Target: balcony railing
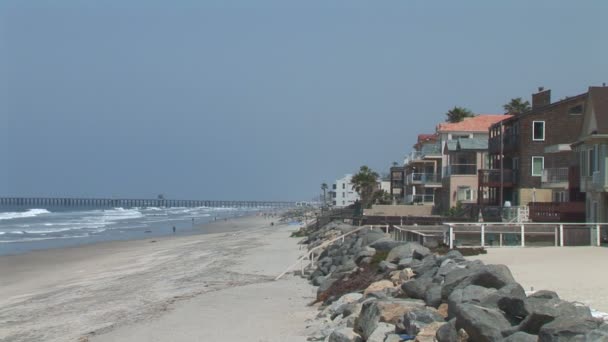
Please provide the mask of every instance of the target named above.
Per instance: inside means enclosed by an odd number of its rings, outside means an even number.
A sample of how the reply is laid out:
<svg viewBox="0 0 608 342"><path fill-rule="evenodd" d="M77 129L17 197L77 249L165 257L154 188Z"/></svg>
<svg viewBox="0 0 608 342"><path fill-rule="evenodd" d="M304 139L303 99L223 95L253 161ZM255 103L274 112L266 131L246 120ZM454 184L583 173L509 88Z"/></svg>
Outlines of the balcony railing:
<svg viewBox="0 0 608 342"><path fill-rule="evenodd" d="M455 175L476 175L478 169L476 164L452 164L447 167L446 172L446 176Z"/></svg>
<svg viewBox="0 0 608 342"><path fill-rule="evenodd" d="M569 170L566 166L562 168L547 168L543 170L542 177L542 183L567 183L569 179Z"/></svg>
<svg viewBox="0 0 608 342"><path fill-rule="evenodd" d="M481 186L499 187L501 183L501 169L479 169L478 172L478 181ZM514 170L508 169L502 169L502 180L503 186L511 186L515 184L517 180Z"/></svg>
<svg viewBox="0 0 608 342"><path fill-rule="evenodd" d="M422 194L413 195L409 194L411 195L406 195L406 203L411 203L418 204L416 203L423 204L434 204L434 195L430 195Z"/></svg>
<svg viewBox="0 0 608 342"><path fill-rule="evenodd" d="M585 202L535 202L528 204L530 211L530 219L537 222L585 222Z"/></svg>
<svg viewBox="0 0 608 342"><path fill-rule="evenodd" d="M407 184L440 184L441 182L441 177L439 174L431 173L412 173L408 175L407 176Z"/></svg>

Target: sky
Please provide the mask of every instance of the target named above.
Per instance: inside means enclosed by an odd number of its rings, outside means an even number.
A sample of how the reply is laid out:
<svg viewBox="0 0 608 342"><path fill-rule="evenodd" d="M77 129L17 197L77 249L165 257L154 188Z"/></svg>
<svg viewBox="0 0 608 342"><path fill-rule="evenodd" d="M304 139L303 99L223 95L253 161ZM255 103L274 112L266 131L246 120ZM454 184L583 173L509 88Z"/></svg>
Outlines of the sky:
<svg viewBox="0 0 608 342"><path fill-rule="evenodd" d="M586 92L588 86L608 83L607 1L415 1L248 0L238 1L4 1L0 5L0 196L46 196L153 197L160 193L175 199L262 200L307 200L319 194L321 182L330 183L364 164L383 174L395 160L401 162L420 133L431 133L450 108L461 105L477 113L502 113L502 105L517 96L527 99L540 86L551 89L553 100Z"/></svg>

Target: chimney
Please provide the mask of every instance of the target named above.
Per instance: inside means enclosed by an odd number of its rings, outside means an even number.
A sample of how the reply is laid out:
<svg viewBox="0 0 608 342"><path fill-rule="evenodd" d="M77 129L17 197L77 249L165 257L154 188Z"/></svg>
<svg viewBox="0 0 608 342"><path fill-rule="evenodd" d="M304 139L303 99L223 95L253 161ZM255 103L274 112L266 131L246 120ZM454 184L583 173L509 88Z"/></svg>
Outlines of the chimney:
<svg viewBox="0 0 608 342"><path fill-rule="evenodd" d="M541 107L548 105L551 103L551 93L550 89L545 90L543 86L538 88L538 93L534 94L532 94L532 109L540 108Z"/></svg>

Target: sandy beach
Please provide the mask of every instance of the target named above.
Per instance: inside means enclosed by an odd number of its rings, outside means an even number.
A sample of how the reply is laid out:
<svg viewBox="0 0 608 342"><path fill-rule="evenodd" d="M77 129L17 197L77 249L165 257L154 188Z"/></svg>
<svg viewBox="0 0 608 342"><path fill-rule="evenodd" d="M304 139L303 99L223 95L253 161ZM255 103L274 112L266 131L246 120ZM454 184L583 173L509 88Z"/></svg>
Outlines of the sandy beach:
<svg viewBox="0 0 608 342"><path fill-rule="evenodd" d="M276 225L271 228L270 220L259 217L249 217L216 223L206 228L230 232L102 243L78 247L34 252L22 255L0 257L0 340L5 341L221 341L239 341L245 338L261 341L306 341L301 335L307 318L316 315L316 309L305 306L314 296L314 288L301 278L289 276L275 283L274 277L295 261L300 254L296 239L288 237L295 226Z"/></svg>
<svg viewBox="0 0 608 342"><path fill-rule="evenodd" d="M604 312L608 312L608 295L605 290L608 279L608 275L602 271L601 262L608 258L608 249L595 247L543 247L541 248L491 248L486 255L471 257L492 264L504 264L509 267L516 280L528 291L545 289L557 292L562 299L584 303L594 309Z"/></svg>

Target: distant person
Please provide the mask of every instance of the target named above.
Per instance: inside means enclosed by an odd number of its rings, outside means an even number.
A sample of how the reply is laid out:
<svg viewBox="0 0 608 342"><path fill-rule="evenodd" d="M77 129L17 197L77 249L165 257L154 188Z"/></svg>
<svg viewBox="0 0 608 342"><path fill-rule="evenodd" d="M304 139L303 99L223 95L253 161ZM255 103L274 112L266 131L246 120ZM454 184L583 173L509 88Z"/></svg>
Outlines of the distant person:
<svg viewBox="0 0 608 342"><path fill-rule="evenodd" d="M174 235L176 232L176 228L174 225L172 228Z"/></svg>

